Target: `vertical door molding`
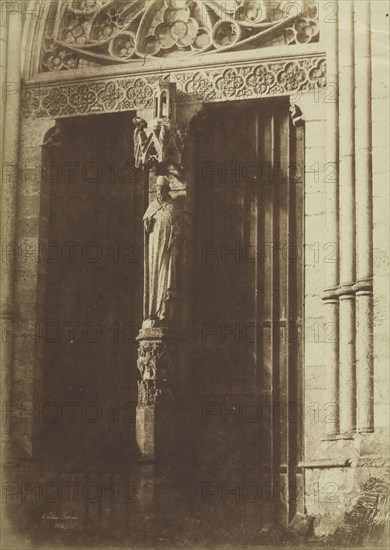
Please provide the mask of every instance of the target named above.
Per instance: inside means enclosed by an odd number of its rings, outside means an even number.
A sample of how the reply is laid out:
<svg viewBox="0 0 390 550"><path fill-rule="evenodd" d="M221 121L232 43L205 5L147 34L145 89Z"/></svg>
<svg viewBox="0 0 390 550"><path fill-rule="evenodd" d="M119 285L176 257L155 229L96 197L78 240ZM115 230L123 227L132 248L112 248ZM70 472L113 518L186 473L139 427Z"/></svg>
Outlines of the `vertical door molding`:
<svg viewBox="0 0 390 550"><path fill-rule="evenodd" d="M356 364L357 386L357 432L371 432L374 428L373 386L374 382L373 361L373 212L372 185L372 129L371 122L372 118L371 109L371 7L370 2L356 1L355 6L355 64L356 68L355 91L355 154L356 176L356 219L357 259L356 284L354 288L356 295Z"/></svg>
<svg viewBox="0 0 390 550"><path fill-rule="evenodd" d="M15 247L15 302L17 306L17 313L13 351L12 397L13 419L12 432L18 453L35 458L39 439L35 437L39 428L33 403L41 403L42 396L43 358L43 341L36 336L37 329L44 318L45 298L44 293L46 271L47 267L41 257L42 246L48 242L48 233L49 183L43 176L43 150L48 144L49 136L56 132L54 120L46 119L23 121L21 128L21 153L19 161L20 170L18 177L19 185L18 190L17 229Z"/></svg>

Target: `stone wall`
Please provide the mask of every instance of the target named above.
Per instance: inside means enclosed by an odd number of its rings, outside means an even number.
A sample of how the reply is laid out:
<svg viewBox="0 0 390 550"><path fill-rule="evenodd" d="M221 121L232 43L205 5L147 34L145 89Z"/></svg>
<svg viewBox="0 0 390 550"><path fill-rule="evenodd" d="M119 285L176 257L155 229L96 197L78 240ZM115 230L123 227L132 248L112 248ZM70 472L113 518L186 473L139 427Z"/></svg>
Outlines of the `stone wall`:
<svg viewBox="0 0 390 550"><path fill-rule="evenodd" d="M35 331L37 325L44 320L44 310L45 304L44 285L39 284L41 278L45 276L45 263L39 261L39 247L48 241L48 224L49 190L41 179L42 147L45 134L54 126L54 121L47 119L38 121L24 121L20 129L20 150L18 180L17 211L17 226L15 246L15 269L14 286L16 309L16 316L14 328L11 400L12 404L12 430L21 456L27 457L33 454L34 431L37 427L33 414L33 402L41 399L41 388L43 372L42 365L43 352L42 345L37 341ZM21 403L25 404L25 414L20 415Z"/></svg>
<svg viewBox="0 0 390 550"><path fill-rule="evenodd" d="M305 240L305 290L304 321L305 325L304 370L304 415L305 457L313 457L318 446L319 437L325 433L326 402L327 398L326 389L326 343L332 328L326 326L326 313L322 300L322 289L326 286L325 275L326 261L332 261L334 243L329 243L325 229L326 223L326 117L327 93L323 93L302 105L305 118L305 224L304 228Z"/></svg>
<svg viewBox="0 0 390 550"><path fill-rule="evenodd" d="M317 517L314 525L317 536L332 533L345 522L345 514L351 511L365 485L373 480L388 480L388 433L389 373L388 328L389 324L388 267L388 228L389 210L387 178L388 170L388 70L385 41L387 35L386 2L373 1L371 5L371 50L372 96L368 106L362 102L361 88L356 88L355 130L364 127L364 115L371 116L372 132L372 194L373 244L374 251L373 272L373 362L374 389L373 394L373 430L358 429L358 433L327 436L326 421L324 406L328 406L330 414L333 408L325 391L325 368L320 366L316 377L310 364L312 358L320 363L329 361L328 347L333 344L322 341L315 346L310 340L313 336L306 331L306 372L305 435L306 441L305 468L306 502L307 512ZM360 84L365 75L364 58L360 56L358 47L355 42L355 77ZM355 40L360 38L359 32L368 22L361 19L362 12L355 7ZM357 171L365 151L359 147L361 143L356 132L355 166ZM311 270L307 266L306 285L306 316L310 303L311 284L307 277ZM317 284L321 285L325 276L318 267L314 289L318 289ZM358 215L356 221L356 238L359 246L359 226L362 222ZM360 199L361 187L356 183L356 205ZM312 403L318 401L320 410L311 411ZM356 349L359 355L360 340L357 334ZM319 412L315 427L311 424L317 412ZM310 175L306 175L306 185L310 185ZM359 317L356 318L356 326L359 331ZM356 365L358 370L360 358L358 354ZM318 322L323 323L323 317L319 317ZM318 304L314 311L321 311ZM342 368L342 356L338 365ZM345 183L340 178L340 187ZM338 336L336 342L342 345ZM369 211L369 203L364 205ZM308 220L305 227L311 226ZM358 420L360 411L358 402Z"/></svg>
<svg viewBox="0 0 390 550"><path fill-rule="evenodd" d="M373 197L374 295L374 368L375 375L374 398L374 406L375 424L377 428L384 427L388 429L389 389L389 286L388 282L389 268L389 237L388 233L389 213L389 200L388 185L389 163L388 153L389 143L389 105L388 101L389 91L389 75L386 33L388 33L388 2L372 2L372 28L373 32L372 51L372 127Z"/></svg>

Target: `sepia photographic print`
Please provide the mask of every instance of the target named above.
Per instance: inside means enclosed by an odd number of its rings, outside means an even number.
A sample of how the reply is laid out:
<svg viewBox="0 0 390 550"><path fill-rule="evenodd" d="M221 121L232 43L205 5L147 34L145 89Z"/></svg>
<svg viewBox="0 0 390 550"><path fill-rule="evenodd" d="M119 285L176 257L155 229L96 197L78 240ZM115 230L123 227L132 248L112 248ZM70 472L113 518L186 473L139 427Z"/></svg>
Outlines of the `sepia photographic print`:
<svg viewBox="0 0 390 550"><path fill-rule="evenodd" d="M389 548L389 524L389 0L1 0L1 548L8 550L168 549Z"/></svg>

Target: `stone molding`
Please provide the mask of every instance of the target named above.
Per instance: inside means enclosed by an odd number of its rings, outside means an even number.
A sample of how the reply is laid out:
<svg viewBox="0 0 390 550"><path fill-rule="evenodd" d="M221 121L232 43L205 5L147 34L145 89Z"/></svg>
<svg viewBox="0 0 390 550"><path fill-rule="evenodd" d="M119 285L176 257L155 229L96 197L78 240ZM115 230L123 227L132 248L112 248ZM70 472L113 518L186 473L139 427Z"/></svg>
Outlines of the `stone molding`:
<svg viewBox="0 0 390 550"><path fill-rule="evenodd" d="M102 113L120 112L152 108L154 87L158 81L165 80L176 83L178 104L197 102L212 102L290 96L299 97L300 93L326 87L326 56L322 52L309 55L272 59L243 61L226 64L218 64L190 69L181 68L168 71L155 70L135 72L130 75L122 75L90 78L76 77L76 81L47 82L41 81L25 83L24 88L23 115L27 118L59 118Z"/></svg>
<svg viewBox="0 0 390 550"><path fill-rule="evenodd" d="M322 300L326 303L338 303L339 299L345 299L343 298L353 297L356 295L369 295L369 296L373 294L373 283L372 279L368 279L359 281L345 285L340 285L340 286L324 290L322 296Z"/></svg>
<svg viewBox="0 0 390 550"><path fill-rule="evenodd" d="M351 459L344 457L339 457L337 458L331 458L319 459L310 461L310 460L303 462L299 463L298 466L304 469L317 469L340 468L351 467Z"/></svg>
<svg viewBox="0 0 390 550"><path fill-rule="evenodd" d="M363 294L365 295L369 295L369 296L373 294L373 283L372 279L370 279L365 280L357 281L353 288L357 295Z"/></svg>
<svg viewBox="0 0 390 550"><path fill-rule="evenodd" d="M390 459L382 456L367 456L355 458L351 457L349 458L341 457L320 459L302 462L297 465L305 469L318 469L341 468L357 467L366 468L389 468L390 464Z"/></svg>

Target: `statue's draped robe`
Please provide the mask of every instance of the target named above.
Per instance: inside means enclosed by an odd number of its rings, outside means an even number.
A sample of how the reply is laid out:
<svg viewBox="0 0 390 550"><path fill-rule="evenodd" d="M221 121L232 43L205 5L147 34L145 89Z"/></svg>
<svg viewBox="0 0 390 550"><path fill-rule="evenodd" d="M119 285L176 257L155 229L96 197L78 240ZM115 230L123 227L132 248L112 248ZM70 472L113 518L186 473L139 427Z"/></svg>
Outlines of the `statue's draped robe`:
<svg viewBox="0 0 390 550"><path fill-rule="evenodd" d="M148 286L145 317L152 320L172 320L173 303L177 295L176 269L178 240L180 232L180 223L179 212L174 200L170 198L167 202L161 203L156 199L150 204L143 218L146 234L146 252L148 260L148 265L146 282Z"/></svg>

